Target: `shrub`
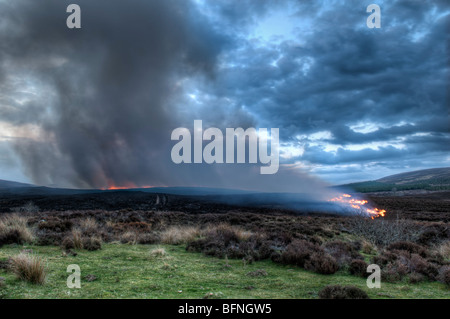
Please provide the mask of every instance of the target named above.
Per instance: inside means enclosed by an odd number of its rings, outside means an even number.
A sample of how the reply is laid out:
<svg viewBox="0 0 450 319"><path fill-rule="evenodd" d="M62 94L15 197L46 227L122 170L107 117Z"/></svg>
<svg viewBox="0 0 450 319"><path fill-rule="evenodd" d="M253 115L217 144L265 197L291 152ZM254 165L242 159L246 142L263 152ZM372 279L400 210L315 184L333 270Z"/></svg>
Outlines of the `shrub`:
<svg viewBox="0 0 450 319"><path fill-rule="evenodd" d="M139 234L137 239L137 243L140 244L154 244L160 242L160 237L155 233L145 233L143 234Z"/></svg>
<svg viewBox="0 0 450 319"><path fill-rule="evenodd" d="M427 257L427 252L425 248L417 244L410 242L404 241L401 241L390 244L387 248L387 250L392 251L398 250L402 251L406 251L412 254L417 254L423 257Z"/></svg>
<svg viewBox="0 0 450 319"><path fill-rule="evenodd" d="M81 220L79 224L81 231L86 235L91 235L97 233L99 229L99 225L95 219L91 217L87 217L87 218Z"/></svg>
<svg viewBox="0 0 450 319"><path fill-rule="evenodd" d="M38 227L39 230L43 230L55 232L64 232L69 231L72 227L73 223L69 220L61 220L58 218L53 218L51 219L39 222Z"/></svg>
<svg viewBox="0 0 450 319"><path fill-rule="evenodd" d="M6 260L0 260L0 269L5 269L5 270L10 268L10 259Z"/></svg>
<svg viewBox="0 0 450 319"><path fill-rule="evenodd" d="M189 251L200 251L207 255L215 256L221 258L225 256L236 259L243 259L247 262L269 258L275 250L271 246L271 241L266 238L263 234L253 234L238 227L227 225L229 224L222 224L214 227L210 226L200 232L206 237L188 243L186 249Z"/></svg>
<svg viewBox="0 0 450 319"><path fill-rule="evenodd" d="M395 263L391 263L384 267L381 271L381 276L384 281L394 283L392 282L397 282L402 280L402 279L409 271L408 267L402 263L398 261L393 262Z"/></svg>
<svg viewBox="0 0 450 319"><path fill-rule="evenodd" d="M447 285L448 286L450 286L450 266L444 266L440 268L438 277L437 279L441 282Z"/></svg>
<svg viewBox="0 0 450 319"><path fill-rule="evenodd" d="M357 259L353 259L355 260L352 260L349 266L349 273L356 276L365 277L367 276L367 270L368 264L363 260Z"/></svg>
<svg viewBox="0 0 450 319"><path fill-rule="evenodd" d="M286 264L290 264L295 265L300 267L304 267L306 262L307 262L313 253L318 252L322 252L320 246L313 244L305 240L295 240L287 246L285 250L281 254L279 259L280 263Z"/></svg>
<svg viewBox="0 0 450 319"><path fill-rule="evenodd" d="M20 232L17 230L11 230L9 231L5 231L4 233L0 234L0 247L4 245L12 244L16 243L18 244L22 244L23 242Z"/></svg>
<svg viewBox="0 0 450 319"><path fill-rule="evenodd" d="M10 210L13 212L16 213L35 213L39 212L39 207L34 204L32 201L28 202L22 206L20 207L16 207Z"/></svg>
<svg viewBox="0 0 450 319"><path fill-rule="evenodd" d="M83 249L83 237L80 229L73 229L70 233L69 235L64 238L62 243L62 247L66 249Z"/></svg>
<svg viewBox="0 0 450 319"><path fill-rule="evenodd" d="M445 241L439 246L438 246L437 250L438 254L442 256L445 259L450 259L450 241Z"/></svg>
<svg viewBox="0 0 450 319"><path fill-rule="evenodd" d="M45 280L46 274L44 263L40 257L22 253L18 255L11 258L11 268L13 272L16 276L22 280L30 282L34 284L43 284Z"/></svg>
<svg viewBox="0 0 450 319"><path fill-rule="evenodd" d="M8 214L10 215L3 216L0 220L0 247L4 244L18 243L16 244L30 243L34 240L34 236L32 230L28 225L28 218L14 214Z"/></svg>
<svg viewBox="0 0 450 319"><path fill-rule="evenodd" d="M168 228L161 233L161 242L164 244L170 244L175 245L184 244L192 241L196 239L200 235L200 231L198 227L184 226L173 226Z"/></svg>
<svg viewBox="0 0 450 319"><path fill-rule="evenodd" d="M253 233L242 228L238 226L234 226L224 223L214 226L209 225L209 226L202 230L202 234L207 236L212 234L223 237L228 240L240 242L249 240L253 235Z"/></svg>
<svg viewBox="0 0 450 319"><path fill-rule="evenodd" d="M98 237L83 237L82 242L82 244L83 248L89 251L93 251L100 250L102 247L102 240Z"/></svg>
<svg viewBox="0 0 450 319"><path fill-rule="evenodd" d="M322 299L369 299L367 293L363 290L359 288L352 286L329 285L322 289L319 293L319 298Z"/></svg>
<svg viewBox="0 0 450 319"><path fill-rule="evenodd" d="M350 225L350 232L363 237L374 245L385 246L389 245L392 243L400 241L417 241L423 231L423 227L413 222L406 220L391 220L383 218L371 219L361 217L359 218L352 218Z"/></svg>
<svg viewBox="0 0 450 319"><path fill-rule="evenodd" d="M375 252L375 248L374 247L370 242L364 241L362 245L362 252L366 254L373 254Z"/></svg>
<svg viewBox="0 0 450 319"><path fill-rule="evenodd" d="M305 263L305 269L309 270L314 271L321 274L333 274L338 271L339 267L338 263L337 262L333 257L323 253L313 253L310 257Z"/></svg>
<svg viewBox="0 0 450 319"><path fill-rule="evenodd" d="M120 235L120 242L124 244L129 244L134 245L137 243L138 239L138 233L135 231L128 231Z"/></svg>
<svg viewBox="0 0 450 319"><path fill-rule="evenodd" d="M423 281L426 278L422 275L414 272L412 273L411 273L409 277L409 281L411 284L415 284Z"/></svg>
<svg viewBox="0 0 450 319"><path fill-rule="evenodd" d="M354 259L364 259L358 252L355 248L355 246L349 243L341 241L332 241L324 244L323 247L326 252L336 259L340 267L341 266L347 265Z"/></svg>
<svg viewBox="0 0 450 319"><path fill-rule="evenodd" d="M416 272L425 276L429 279L432 280L436 280L436 276L438 275L438 269L434 264L427 261L427 260L420 256L416 254L412 254L411 256L410 263L410 269L414 272Z"/></svg>

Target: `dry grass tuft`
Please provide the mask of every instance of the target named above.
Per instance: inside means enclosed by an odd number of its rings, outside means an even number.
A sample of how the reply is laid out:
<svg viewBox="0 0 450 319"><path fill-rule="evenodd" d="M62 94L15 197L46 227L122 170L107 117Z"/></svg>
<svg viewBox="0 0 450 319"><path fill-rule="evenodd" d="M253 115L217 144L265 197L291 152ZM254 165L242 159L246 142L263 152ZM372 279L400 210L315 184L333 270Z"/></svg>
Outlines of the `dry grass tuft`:
<svg viewBox="0 0 450 319"><path fill-rule="evenodd" d="M202 235L205 235L213 233L229 233L234 235L240 241L247 241L250 237L254 235L251 231L248 231L238 226L233 226L229 224L225 223L220 223L222 224L214 225L209 225L204 229L202 231Z"/></svg>
<svg viewBox="0 0 450 319"><path fill-rule="evenodd" d="M46 273L45 266L43 261L40 257L33 255L22 253L11 258L11 269L16 276L22 280L30 282L34 284L43 284L45 281Z"/></svg>
<svg viewBox="0 0 450 319"><path fill-rule="evenodd" d="M133 245L137 244L139 236L139 234L135 231L128 231L120 235L120 242L124 244L128 244Z"/></svg>
<svg viewBox="0 0 450 319"><path fill-rule="evenodd" d="M166 256L166 250L163 248L156 248L152 250L151 250L150 254L152 255L150 256L157 257L162 257Z"/></svg>
<svg viewBox="0 0 450 319"><path fill-rule="evenodd" d="M199 227L189 226L173 226L168 228L161 233L161 243L166 244L170 244L175 245L184 244L192 241L199 237L201 233Z"/></svg>
<svg viewBox="0 0 450 319"><path fill-rule="evenodd" d="M82 219L79 224L81 229L84 233L95 233L97 232L99 228L99 224L98 223L94 218L90 217L84 219Z"/></svg>
<svg viewBox="0 0 450 319"><path fill-rule="evenodd" d="M28 225L28 218L26 217L20 216L16 214L8 214L0 219L0 237L4 237L11 236L11 233L15 235L11 237L16 237L17 243L29 243L33 242L34 238L33 231Z"/></svg>
<svg viewBox="0 0 450 319"><path fill-rule="evenodd" d="M441 245L437 247L437 251L444 259L449 260L450 258L450 241L446 241L441 244Z"/></svg>

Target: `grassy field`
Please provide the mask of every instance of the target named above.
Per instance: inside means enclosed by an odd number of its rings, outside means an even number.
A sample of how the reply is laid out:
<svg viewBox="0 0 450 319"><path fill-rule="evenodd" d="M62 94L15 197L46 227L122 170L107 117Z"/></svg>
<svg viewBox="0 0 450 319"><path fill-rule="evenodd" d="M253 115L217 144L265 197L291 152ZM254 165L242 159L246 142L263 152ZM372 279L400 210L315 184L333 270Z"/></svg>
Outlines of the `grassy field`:
<svg viewBox="0 0 450 319"><path fill-rule="evenodd" d="M65 256L59 247L48 246L44 247L38 246L28 247L17 245L5 245L0 250L0 261L19 253L24 249L30 249L45 260L47 267L47 277L44 285L35 285L19 280L10 271L0 270L0 277L5 277L5 285L0 290L0 298L176 298L202 298L206 295L212 293L214 298L316 298L320 289L329 284L353 285L366 291L371 298L450 298L450 291L443 284L436 282L426 282L418 284L411 284L406 281L394 284L382 283L381 289L367 289L365 278L359 278L340 271L333 275L322 275L294 267L280 265L267 260L246 264L240 260L230 260L208 257L198 253L186 252L184 246L162 245L139 245L105 244L102 250L90 252L83 250L77 251L78 256ZM68 274L66 270L69 264L78 264L81 269L81 289L69 289L66 285ZM251 276L247 273L260 269L266 270L267 276ZM150 253L154 248L164 248L165 256L155 256ZM92 274L98 278L89 282L85 277Z"/></svg>

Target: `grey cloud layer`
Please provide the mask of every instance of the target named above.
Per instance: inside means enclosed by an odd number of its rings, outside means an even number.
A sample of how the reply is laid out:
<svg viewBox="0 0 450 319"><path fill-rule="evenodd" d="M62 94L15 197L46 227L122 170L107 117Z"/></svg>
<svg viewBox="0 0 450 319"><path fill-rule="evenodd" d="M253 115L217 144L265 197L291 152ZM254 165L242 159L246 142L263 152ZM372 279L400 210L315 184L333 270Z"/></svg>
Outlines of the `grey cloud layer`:
<svg viewBox="0 0 450 319"><path fill-rule="evenodd" d="M206 0L202 7L188 1L165 0L95 1L79 0L83 17L81 30L68 30L65 26L65 9L71 1L43 0L16 0L0 2L0 120L14 125L35 124L42 128L43 139L16 139L10 143L21 159L25 172L36 182L42 184L57 183L81 187L104 187L108 184L220 186L225 187L251 187L263 185L271 190L281 183L287 189L294 187L302 178L320 183L301 173L295 174L283 167L280 175L264 181L252 178L252 167L176 166L170 162L170 131L179 126L191 127L193 119L204 119L205 126L230 127L279 127L282 141L296 143L306 149L302 156L284 159L284 163L304 161L320 165L335 165L356 163L389 166L400 159L408 166L411 155L419 162L444 160L449 150L448 95L449 73L448 34L450 5L445 1L382 1L382 29L370 30L365 27L366 7L371 1L330 2L326 1L246 1ZM303 21L292 38L276 43L264 43L248 36L263 18L289 5L292 15ZM345 146L373 142L386 143L378 149L348 150ZM364 134L350 129L359 123L371 123L378 126L378 130ZM308 134L329 130L331 136L314 143ZM198 101L189 101L186 83L198 91ZM336 153L324 151L327 144L341 145ZM393 142L405 144L405 148L395 148ZM300 141L297 136L307 136Z"/></svg>

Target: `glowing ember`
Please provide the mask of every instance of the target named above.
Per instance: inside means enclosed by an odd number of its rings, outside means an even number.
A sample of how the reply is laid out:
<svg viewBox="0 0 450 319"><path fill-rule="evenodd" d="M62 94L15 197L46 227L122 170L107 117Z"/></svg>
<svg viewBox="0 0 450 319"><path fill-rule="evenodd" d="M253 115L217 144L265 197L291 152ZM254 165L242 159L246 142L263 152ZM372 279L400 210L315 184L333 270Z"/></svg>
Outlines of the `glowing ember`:
<svg viewBox="0 0 450 319"><path fill-rule="evenodd" d="M104 188L104 190L124 190L128 189L145 188L151 188L154 186L139 186L131 182L127 182L121 185L120 186L109 180L108 181L108 187Z"/></svg>
<svg viewBox="0 0 450 319"><path fill-rule="evenodd" d="M386 213L386 210L384 210L376 208L369 208L364 206L369 202L367 200L363 200L352 198L352 196L348 194L342 194L341 196L335 197L327 201L334 202L338 202L347 205L352 208L359 211L359 213L370 217L373 219L379 217L384 217Z"/></svg>

